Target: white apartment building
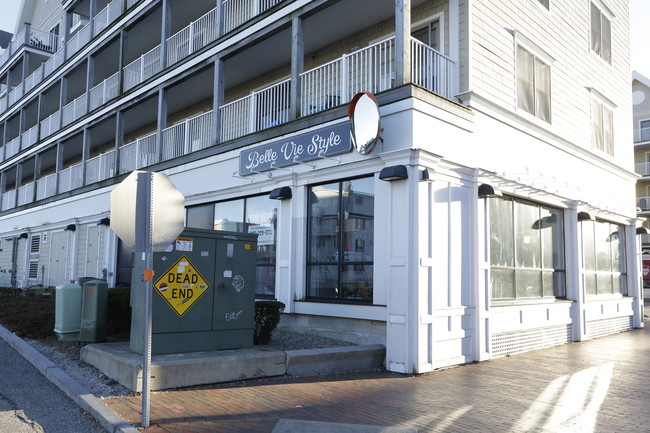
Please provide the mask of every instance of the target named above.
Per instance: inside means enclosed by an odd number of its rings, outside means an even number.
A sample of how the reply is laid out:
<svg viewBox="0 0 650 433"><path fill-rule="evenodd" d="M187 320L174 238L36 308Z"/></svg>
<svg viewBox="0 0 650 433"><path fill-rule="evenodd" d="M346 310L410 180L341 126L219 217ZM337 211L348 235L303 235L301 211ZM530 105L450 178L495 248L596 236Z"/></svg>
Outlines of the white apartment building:
<svg viewBox="0 0 650 433"><path fill-rule="evenodd" d="M0 194L0 285L56 285L79 277L104 277L112 285L130 282L130 254L110 230L109 193L132 169L165 172L186 197L186 226L258 233L257 295L287 304L281 326L357 342L386 344L386 368L399 372L419 372L597 337L643 325L636 214L627 0L224 0L23 0L13 42L0 58ZM362 90L374 94L380 107L380 140L371 153L355 151L349 137L348 104Z"/></svg>

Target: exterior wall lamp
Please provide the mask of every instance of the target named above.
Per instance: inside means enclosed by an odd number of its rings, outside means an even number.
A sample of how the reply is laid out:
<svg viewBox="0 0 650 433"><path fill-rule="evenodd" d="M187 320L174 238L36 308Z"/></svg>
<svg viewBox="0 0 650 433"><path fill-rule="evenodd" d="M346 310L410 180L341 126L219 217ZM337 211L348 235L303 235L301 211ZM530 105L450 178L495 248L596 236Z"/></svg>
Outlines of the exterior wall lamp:
<svg viewBox="0 0 650 433"><path fill-rule="evenodd" d="M481 184L478 188L478 197L481 198L497 197L501 197L504 195L503 194L500 189L491 185L487 184Z"/></svg>
<svg viewBox="0 0 650 433"><path fill-rule="evenodd" d="M390 182L400 180L408 179L408 175L406 167L403 165L392 166L386 167L382 169L379 175L379 179L385 181Z"/></svg>
<svg viewBox="0 0 650 433"><path fill-rule="evenodd" d="M290 187L286 186L285 187L281 187L273 189L270 193L269 196L270 199L280 200L291 199L292 197L292 191Z"/></svg>
<svg viewBox="0 0 650 433"><path fill-rule="evenodd" d="M586 211L582 211L578 213L577 218L578 216L578 221L584 221L589 220L594 221L596 218L587 212Z"/></svg>

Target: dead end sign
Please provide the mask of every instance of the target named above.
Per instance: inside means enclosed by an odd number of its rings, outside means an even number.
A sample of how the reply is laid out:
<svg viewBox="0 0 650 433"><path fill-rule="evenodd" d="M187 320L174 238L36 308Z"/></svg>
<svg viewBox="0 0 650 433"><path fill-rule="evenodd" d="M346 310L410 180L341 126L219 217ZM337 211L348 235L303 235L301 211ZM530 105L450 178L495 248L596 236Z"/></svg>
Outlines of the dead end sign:
<svg viewBox="0 0 650 433"><path fill-rule="evenodd" d="M154 283L154 288L159 294L176 313L180 318L186 313L210 287L209 283L205 280L197 269L189 260L186 256L183 256L159 278Z"/></svg>

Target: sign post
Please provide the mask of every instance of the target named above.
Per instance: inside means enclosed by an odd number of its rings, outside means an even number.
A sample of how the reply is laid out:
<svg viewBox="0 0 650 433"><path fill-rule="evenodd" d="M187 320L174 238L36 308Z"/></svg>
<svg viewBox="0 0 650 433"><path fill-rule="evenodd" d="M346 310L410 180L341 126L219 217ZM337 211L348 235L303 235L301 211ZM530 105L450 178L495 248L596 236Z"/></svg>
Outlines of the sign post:
<svg viewBox="0 0 650 433"><path fill-rule="evenodd" d="M110 204L112 229L124 243L135 251L143 254L145 269L141 278L144 285L144 325L142 403L142 427L147 428L150 422L150 382L152 310L153 270L153 252L165 250L183 230L184 218L184 197L167 176L161 173L134 171L111 192Z"/></svg>

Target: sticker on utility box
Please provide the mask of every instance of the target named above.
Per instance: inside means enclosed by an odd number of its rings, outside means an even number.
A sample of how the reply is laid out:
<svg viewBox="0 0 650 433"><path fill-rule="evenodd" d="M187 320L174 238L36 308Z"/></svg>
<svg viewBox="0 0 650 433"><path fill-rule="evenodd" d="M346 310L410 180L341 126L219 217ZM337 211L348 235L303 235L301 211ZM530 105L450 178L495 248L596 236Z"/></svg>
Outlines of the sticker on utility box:
<svg viewBox="0 0 650 433"><path fill-rule="evenodd" d="M209 283L205 280L197 269L191 263L185 255L178 260L153 284L154 288L180 318L196 303L201 296L207 292L210 287Z"/></svg>

